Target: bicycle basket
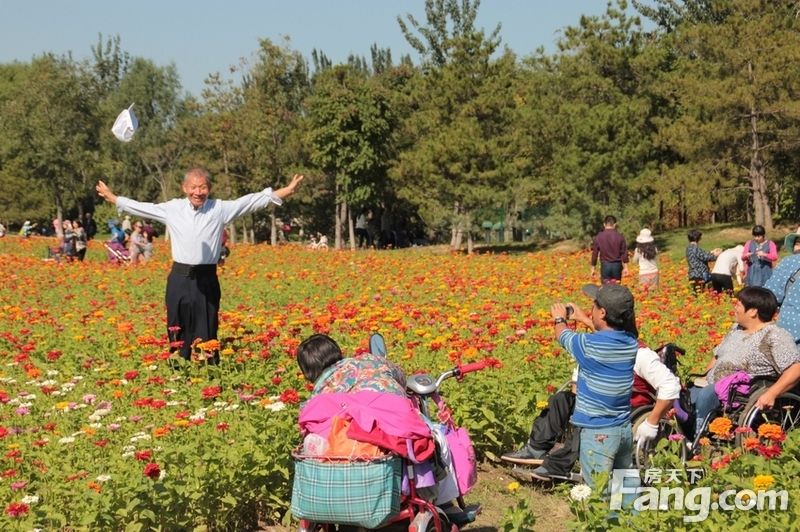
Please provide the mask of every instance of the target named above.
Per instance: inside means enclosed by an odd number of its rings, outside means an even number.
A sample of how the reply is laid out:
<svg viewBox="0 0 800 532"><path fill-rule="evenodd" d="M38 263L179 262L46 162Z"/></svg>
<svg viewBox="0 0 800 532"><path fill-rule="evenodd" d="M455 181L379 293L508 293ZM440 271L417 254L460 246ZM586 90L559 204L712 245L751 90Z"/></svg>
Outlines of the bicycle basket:
<svg viewBox="0 0 800 532"><path fill-rule="evenodd" d="M291 503L291 511L294 516L322 523L345 524L375 529L400 511L400 495L402 475L402 458L393 455L367 460L355 460L348 458L310 457L294 454L295 471Z"/></svg>

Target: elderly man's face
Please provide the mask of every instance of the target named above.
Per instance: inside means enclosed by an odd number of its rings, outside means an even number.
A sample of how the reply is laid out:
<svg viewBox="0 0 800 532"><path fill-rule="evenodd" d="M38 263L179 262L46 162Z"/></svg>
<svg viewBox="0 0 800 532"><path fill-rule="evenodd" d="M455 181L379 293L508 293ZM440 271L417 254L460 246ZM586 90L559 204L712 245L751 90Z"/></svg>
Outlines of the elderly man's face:
<svg viewBox="0 0 800 532"><path fill-rule="evenodd" d="M206 201L210 192L210 186L207 179L203 175L192 174L186 178L183 184L183 190L192 205L196 208L200 208Z"/></svg>

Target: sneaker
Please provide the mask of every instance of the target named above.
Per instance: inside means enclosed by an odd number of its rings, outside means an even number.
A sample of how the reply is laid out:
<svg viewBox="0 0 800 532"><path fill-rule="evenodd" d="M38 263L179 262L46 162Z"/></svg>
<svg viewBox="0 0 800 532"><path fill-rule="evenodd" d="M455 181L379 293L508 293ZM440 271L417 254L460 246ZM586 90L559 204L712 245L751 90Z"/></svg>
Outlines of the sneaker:
<svg viewBox="0 0 800 532"><path fill-rule="evenodd" d="M530 444L527 444L520 449L516 451L503 454L500 459L514 463L532 464L532 462L536 462L541 463L546 455L546 451L536 449L530 446Z"/></svg>
<svg viewBox="0 0 800 532"><path fill-rule="evenodd" d="M545 467L539 466L531 471L532 478L543 481L550 481L554 480L555 476L548 471Z"/></svg>

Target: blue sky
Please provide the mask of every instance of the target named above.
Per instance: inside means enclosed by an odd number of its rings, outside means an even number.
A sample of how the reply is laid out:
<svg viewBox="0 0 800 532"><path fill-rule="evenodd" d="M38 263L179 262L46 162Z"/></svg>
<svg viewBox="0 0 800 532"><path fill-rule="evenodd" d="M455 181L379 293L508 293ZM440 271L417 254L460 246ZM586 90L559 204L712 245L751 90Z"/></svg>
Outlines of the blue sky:
<svg viewBox="0 0 800 532"><path fill-rule="evenodd" d="M416 62L417 56L405 41L396 21L396 16L411 13L424 22L424 0L229 0L225 2L208 0L137 0L126 2L106 0L0 0L0 63L15 61L27 62L35 55L45 52L70 53L77 59L89 58L100 33L106 36L120 35L122 48L134 56L146 57L161 65L176 63L185 90L198 96L209 73L225 72L242 58L252 59L261 37L280 42L282 36L290 36L290 47L308 58L314 48L321 50L336 63L345 60L350 53L368 56L371 44L390 48L395 59L408 52ZM500 22L502 42L521 56L530 55L539 45L551 52L562 28L578 24L581 14L599 15L605 12L606 0L482 0L477 24L488 32Z"/></svg>

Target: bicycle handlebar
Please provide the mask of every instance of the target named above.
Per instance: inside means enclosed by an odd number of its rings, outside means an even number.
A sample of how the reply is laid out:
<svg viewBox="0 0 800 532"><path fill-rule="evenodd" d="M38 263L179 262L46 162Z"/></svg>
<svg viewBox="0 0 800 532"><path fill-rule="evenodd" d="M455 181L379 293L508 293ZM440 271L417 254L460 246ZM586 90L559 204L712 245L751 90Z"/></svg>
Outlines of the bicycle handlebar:
<svg viewBox="0 0 800 532"><path fill-rule="evenodd" d="M473 372L479 371L485 369L488 364L486 360L482 360L480 361L457 366L458 372L462 375Z"/></svg>

